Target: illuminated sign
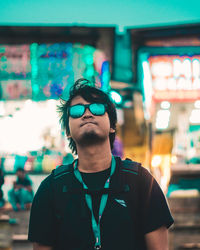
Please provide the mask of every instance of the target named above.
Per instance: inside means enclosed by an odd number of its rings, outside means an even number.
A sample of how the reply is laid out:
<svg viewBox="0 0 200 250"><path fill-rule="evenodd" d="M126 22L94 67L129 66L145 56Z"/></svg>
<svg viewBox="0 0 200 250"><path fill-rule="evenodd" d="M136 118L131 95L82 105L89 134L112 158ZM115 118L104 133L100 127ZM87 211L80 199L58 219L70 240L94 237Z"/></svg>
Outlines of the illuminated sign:
<svg viewBox="0 0 200 250"><path fill-rule="evenodd" d="M27 99L41 100L52 99L58 99L61 95L63 99L67 99L69 94L69 90L76 80L80 78L86 78L95 84L104 91L108 91L110 78L110 68L105 53L91 46L87 45L67 43L43 44L32 43L31 45L0 45L0 99L6 100Z"/></svg>
<svg viewBox="0 0 200 250"><path fill-rule="evenodd" d="M152 81L153 92L152 97L155 101L169 100L170 101L192 101L196 99L200 98L200 55L190 56L166 55L162 56L149 56L149 63Z"/></svg>
<svg viewBox="0 0 200 250"><path fill-rule="evenodd" d="M1 86L3 94L2 99L8 100L23 99L27 99L29 96L31 99L32 94L31 81L25 80L10 80L8 81L1 81Z"/></svg>

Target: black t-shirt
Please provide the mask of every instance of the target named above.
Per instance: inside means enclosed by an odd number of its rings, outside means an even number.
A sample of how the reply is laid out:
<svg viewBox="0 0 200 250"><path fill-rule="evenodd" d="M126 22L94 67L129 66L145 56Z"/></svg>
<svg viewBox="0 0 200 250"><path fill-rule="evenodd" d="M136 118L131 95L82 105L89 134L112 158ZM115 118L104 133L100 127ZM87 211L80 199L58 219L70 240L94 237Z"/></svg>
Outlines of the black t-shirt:
<svg viewBox="0 0 200 250"><path fill-rule="evenodd" d="M100 190L104 188L105 183L108 178L109 177L111 168L109 168L103 171L92 173L85 173L81 172L82 178L84 182L87 186L89 190ZM99 193L94 194L94 193L90 196L92 196L92 205L94 214L96 221L98 221L99 207L100 206L101 194Z"/></svg>
<svg viewBox="0 0 200 250"><path fill-rule="evenodd" d="M32 185L31 181L26 175L25 178L22 179L22 178L17 177L16 182L17 185L21 185L25 187Z"/></svg>
<svg viewBox="0 0 200 250"><path fill-rule="evenodd" d="M33 242L37 242L44 245L52 246L57 250L90 250L94 249L94 237L91 224L91 214L85 202L85 196L82 192L70 193L70 186L77 190L82 190L82 186L75 177L73 173L60 176L57 180L56 188L52 186L53 174L47 177L41 184L34 198L31 210L28 239ZM135 190L139 191L139 199L134 203L138 202L139 210L132 211L127 203L126 198L124 194L109 194L107 203L100 223L101 232L102 250L120 250L124 249L129 250L141 250L146 249L143 247L137 249L138 239L134 234L134 222L131 214L135 213L135 216L139 222L141 227L141 238L144 242L144 235L157 229L163 226L169 227L173 222L173 220L164 195L156 181L145 168L139 167L138 178L138 186ZM110 169L97 173L92 173L88 174L82 173L83 180L89 188L94 189L102 188L109 175ZM112 188L118 184L120 180L120 169L121 160L117 161L115 173L111 178L110 187ZM93 206L96 219L99 207L100 197L93 197ZM137 184L133 183L133 186Z"/></svg>

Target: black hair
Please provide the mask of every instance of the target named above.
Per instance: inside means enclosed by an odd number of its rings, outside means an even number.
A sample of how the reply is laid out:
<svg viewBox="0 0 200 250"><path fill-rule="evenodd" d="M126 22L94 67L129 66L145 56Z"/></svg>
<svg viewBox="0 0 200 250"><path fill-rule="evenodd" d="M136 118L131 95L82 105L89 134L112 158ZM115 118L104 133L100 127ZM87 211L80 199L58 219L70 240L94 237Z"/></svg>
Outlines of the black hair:
<svg viewBox="0 0 200 250"><path fill-rule="evenodd" d="M58 107L58 111L61 115L60 120L60 122L62 126L65 130L66 131L66 135L70 135L68 110L71 104L72 99L76 97L76 96L80 96L88 102L92 103L93 102L106 104L106 111L108 114L110 122L110 126L115 130L116 130L117 117L115 105L114 104L111 100L108 94L97 88L93 86L91 85L93 85L89 80L82 78L80 78L80 79L76 81L70 90L69 98L67 101L62 99L61 98L61 103ZM69 146L73 153L77 154L77 150L76 145L74 140L70 136L69 141ZM109 134L110 144L111 149L113 149L113 145L115 138L116 132L114 132Z"/></svg>
<svg viewBox="0 0 200 250"><path fill-rule="evenodd" d="M22 167L17 167L16 172L20 171L21 172L25 172L25 169Z"/></svg>

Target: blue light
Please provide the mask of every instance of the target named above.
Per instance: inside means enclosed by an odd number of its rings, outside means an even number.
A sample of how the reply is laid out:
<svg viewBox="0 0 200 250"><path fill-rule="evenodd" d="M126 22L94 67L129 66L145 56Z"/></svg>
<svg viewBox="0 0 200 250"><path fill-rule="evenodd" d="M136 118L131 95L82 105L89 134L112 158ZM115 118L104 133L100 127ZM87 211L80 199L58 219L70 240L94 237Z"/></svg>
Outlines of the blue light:
<svg viewBox="0 0 200 250"><path fill-rule="evenodd" d="M108 61L104 61L102 64L101 73L101 89L104 91L108 91L110 78L110 72L109 63Z"/></svg>

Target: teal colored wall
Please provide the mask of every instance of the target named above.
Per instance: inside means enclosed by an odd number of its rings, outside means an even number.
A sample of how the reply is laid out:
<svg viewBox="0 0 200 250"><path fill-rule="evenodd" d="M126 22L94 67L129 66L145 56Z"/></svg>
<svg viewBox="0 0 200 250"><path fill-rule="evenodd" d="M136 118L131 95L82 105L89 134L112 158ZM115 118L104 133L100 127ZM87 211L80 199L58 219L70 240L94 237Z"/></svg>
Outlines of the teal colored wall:
<svg viewBox="0 0 200 250"><path fill-rule="evenodd" d="M73 1L65 0L0 0L0 25L33 25L37 24L44 25L92 25L103 26L116 25L122 31L125 26L133 27L167 25L191 23L195 23L200 22L200 0L169 0L165 1L161 0L102 0L98 1L90 0L71 0Z"/></svg>

